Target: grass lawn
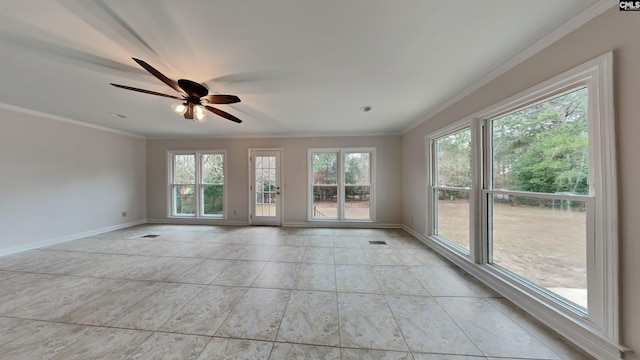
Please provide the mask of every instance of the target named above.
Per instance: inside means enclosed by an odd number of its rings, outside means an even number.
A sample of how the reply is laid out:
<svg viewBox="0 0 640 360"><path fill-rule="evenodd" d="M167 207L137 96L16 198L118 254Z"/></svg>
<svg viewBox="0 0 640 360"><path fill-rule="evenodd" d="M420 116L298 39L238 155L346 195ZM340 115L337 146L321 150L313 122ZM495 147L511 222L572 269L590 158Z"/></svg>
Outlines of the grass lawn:
<svg viewBox="0 0 640 360"><path fill-rule="evenodd" d="M493 263L511 271L535 283L564 295L566 289L577 289L581 291L568 291L575 293L586 293L587 284L586 263L586 212L577 210L565 210L542 207L504 204L499 203L494 205L493 231ZM439 200L439 234L467 248L469 247L469 216L467 200ZM581 300L572 297L573 302L586 306Z"/></svg>

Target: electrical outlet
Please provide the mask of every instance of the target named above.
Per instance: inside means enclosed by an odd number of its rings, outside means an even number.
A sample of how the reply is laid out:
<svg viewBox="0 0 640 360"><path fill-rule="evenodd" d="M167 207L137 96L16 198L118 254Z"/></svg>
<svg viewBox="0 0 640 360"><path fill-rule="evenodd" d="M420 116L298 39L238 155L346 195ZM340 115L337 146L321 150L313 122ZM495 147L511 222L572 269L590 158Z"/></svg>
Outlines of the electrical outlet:
<svg viewBox="0 0 640 360"><path fill-rule="evenodd" d="M127 212L122 212L121 215L121 217L126 217L127 216Z"/></svg>

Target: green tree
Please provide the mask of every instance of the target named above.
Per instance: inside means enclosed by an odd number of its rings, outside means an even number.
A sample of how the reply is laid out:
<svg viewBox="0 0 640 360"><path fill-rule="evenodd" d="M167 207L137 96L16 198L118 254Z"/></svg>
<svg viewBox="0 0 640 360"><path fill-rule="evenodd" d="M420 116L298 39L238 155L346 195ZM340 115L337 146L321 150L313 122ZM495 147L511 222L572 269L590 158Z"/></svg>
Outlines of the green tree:
<svg viewBox="0 0 640 360"><path fill-rule="evenodd" d="M586 127L586 117L578 121L551 129L542 136L538 141L531 145L522 157L513 167L513 176L519 190L550 193L559 192L568 192L576 194L588 194L587 169L587 137L584 131Z"/></svg>
<svg viewBox="0 0 640 360"><path fill-rule="evenodd" d="M316 153L312 155L313 167L314 174L313 175L315 184L336 184L337 180L337 153Z"/></svg>
<svg viewBox="0 0 640 360"><path fill-rule="evenodd" d="M437 182L439 186L467 187L471 187L471 160L472 155L471 146L471 130L466 130L442 138L437 141L437 161L438 166L437 173Z"/></svg>
<svg viewBox="0 0 640 360"><path fill-rule="evenodd" d="M335 197L337 193L337 189L335 185L337 184L337 153L315 153L312 155L313 177L313 183L319 185L334 185L332 186L313 186L313 192L314 198L320 200L331 199Z"/></svg>
<svg viewBox="0 0 640 360"><path fill-rule="evenodd" d="M195 156L191 154L187 154L183 155L175 155L174 159L175 163L174 168L174 183L179 184L195 184Z"/></svg>
<svg viewBox="0 0 640 360"><path fill-rule="evenodd" d="M492 125L493 184L495 188L541 192L566 192L583 193L587 188L587 124L586 120L588 95L586 87L546 101L534 104L518 111L493 120Z"/></svg>

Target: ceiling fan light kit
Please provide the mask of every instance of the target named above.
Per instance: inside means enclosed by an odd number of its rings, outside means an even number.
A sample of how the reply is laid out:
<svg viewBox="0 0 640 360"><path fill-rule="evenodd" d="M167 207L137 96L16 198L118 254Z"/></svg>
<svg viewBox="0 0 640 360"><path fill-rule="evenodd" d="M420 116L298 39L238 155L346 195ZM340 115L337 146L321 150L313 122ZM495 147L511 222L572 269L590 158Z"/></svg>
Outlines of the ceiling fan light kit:
<svg viewBox="0 0 640 360"><path fill-rule="evenodd" d="M230 104L240 102L240 99L234 95L209 94L208 89L203 85L187 79L181 79L175 81L167 77L147 63L139 59L134 58L132 59L151 74L179 93L183 98L175 96L148 90L122 85L111 83L112 86L138 92L180 100L182 101L171 106L175 112L182 114L185 119L193 120L195 122L204 122L207 110L217 115L237 123L243 122L234 116L226 112L211 106L207 104Z"/></svg>
<svg viewBox="0 0 640 360"><path fill-rule="evenodd" d="M196 122L204 122L206 113L205 112L205 106L191 103L177 103L171 106L173 110L181 115L186 119L192 120Z"/></svg>

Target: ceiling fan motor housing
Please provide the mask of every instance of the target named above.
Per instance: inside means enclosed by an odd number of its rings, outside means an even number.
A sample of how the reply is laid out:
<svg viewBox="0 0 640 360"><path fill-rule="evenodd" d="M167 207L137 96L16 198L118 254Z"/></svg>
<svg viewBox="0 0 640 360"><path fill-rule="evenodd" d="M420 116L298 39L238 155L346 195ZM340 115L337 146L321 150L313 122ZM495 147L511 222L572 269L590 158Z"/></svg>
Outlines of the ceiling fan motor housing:
<svg viewBox="0 0 640 360"><path fill-rule="evenodd" d="M202 85L193 81L186 79L179 79L178 82L179 87L185 91L191 101L200 104L200 98L204 97L204 96L208 95L208 90Z"/></svg>

